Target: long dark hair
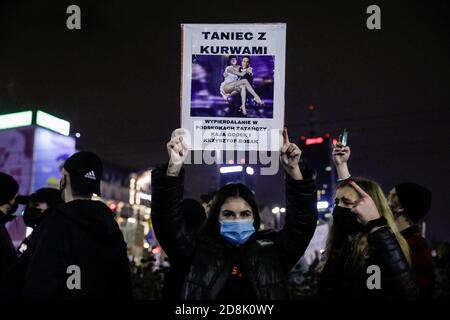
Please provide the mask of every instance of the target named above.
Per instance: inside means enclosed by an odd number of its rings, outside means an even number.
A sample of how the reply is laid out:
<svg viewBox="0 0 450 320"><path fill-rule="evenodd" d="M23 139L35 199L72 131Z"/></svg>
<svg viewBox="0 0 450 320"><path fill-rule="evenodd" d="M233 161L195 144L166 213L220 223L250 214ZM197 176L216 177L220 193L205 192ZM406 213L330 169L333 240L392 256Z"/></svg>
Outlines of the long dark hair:
<svg viewBox="0 0 450 320"><path fill-rule="evenodd" d="M255 231L258 231L260 227L260 219L259 210L253 193L249 188L242 184L238 183L239 184L228 184L224 186L218 191L216 193L213 198L208 217L203 229L203 233L210 236L216 237L220 235L220 225L219 220L218 222L221 207L228 198L234 198L239 197L245 200L250 206L253 214Z"/></svg>

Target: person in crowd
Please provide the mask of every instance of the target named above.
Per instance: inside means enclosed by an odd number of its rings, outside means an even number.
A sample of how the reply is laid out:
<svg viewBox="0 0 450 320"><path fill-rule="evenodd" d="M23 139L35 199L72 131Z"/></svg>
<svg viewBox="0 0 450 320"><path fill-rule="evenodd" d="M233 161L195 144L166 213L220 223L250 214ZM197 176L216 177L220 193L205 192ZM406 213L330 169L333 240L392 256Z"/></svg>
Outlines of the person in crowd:
<svg viewBox="0 0 450 320"><path fill-rule="evenodd" d="M431 253L431 249L425 238L421 235L418 223L426 216L431 206L431 192L426 188L416 183L404 182L396 185L388 194L388 203L394 215L396 224L401 233L408 243L411 255L411 264L416 277L416 283L420 292L420 298L427 299L431 299L433 295L434 282L435 282L433 262Z"/></svg>
<svg viewBox="0 0 450 320"><path fill-rule="evenodd" d="M193 199L184 199L182 202L182 206L181 210L182 210L184 216L185 226L187 233L191 233L195 235L195 234L199 232L206 220L206 213L203 205L199 202Z"/></svg>
<svg viewBox="0 0 450 320"><path fill-rule="evenodd" d="M214 300L283 299L288 298L286 275L305 251L314 233L317 223L316 190L314 181L304 174L299 168L300 150L295 144L290 143L286 129L283 133L284 141L280 157L283 168L286 172L286 194L287 204L286 223L281 231L260 231L260 219L258 207L253 192L243 184L229 184L224 186L215 194L207 220L198 235L189 234L186 230L182 203L184 183L183 164L188 153L188 148L184 134L176 135L168 142L169 163L152 171L152 218L156 236L172 263L188 270L178 297L184 300Z"/></svg>
<svg viewBox="0 0 450 320"><path fill-rule="evenodd" d="M18 196L16 200L18 203L26 206L23 215L23 219L26 226L35 230L46 216L50 209L54 209L63 203L60 190L53 188L40 188L34 193L28 196ZM17 250L19 255L23 254L32 243L34 231L28 236L27 236Z"/></svg>
<svg viewBox="0 0 450 320"><path fill-rule="evenodd" d="M100 185L103 168L102 163L98 156L90 152L78 152L66 160L63 167L60 188L65 203L50 211L37 229L36 239L29 249L29 261L24 284L24 297L28 299L124 299L131 298L131 277L126 245L120 230L112 212L103 202L91 200L94 193L100 196Z"/></svg>
<svg viewBox="0 0 450 320"><path fill-rule="evenodd" d="M41 188L34 193L28 196L22 196L20 195L16 197L16 202L26 206L23 213L23 218L26 226L32 228L33 230L22 242L17 251L18 260L8 268L0 278L0 299L7 299L9 300L22 298L23 286L28 263L28 256L25 251L30 247L35 238L37 227L46 216L49 209L54 208L63 203L59 189L49 188Z"/></svg>
<svg viewBox="0 0 450 320"><path fill-rule="evenodd" d="M214 198L215 192L210 193L201 195L201 199L202 205L204 208L206 215L207 216L208 216L211 206L213 198Z"/></svg>
<svg viewBox="0 0 450 320"><path fill-rule="evenodd" d="M0 171L0 275L17 260L16 252L9 234L5 226L7 222L11 221L15 218L14 213L17 211L18 205L16 201L16 197L19 190L19 186L16 180L11 176Z"/></svg>
<svg viewBox="0 0 450 320"><path fill-rule="evenodd" d="M206 213L203 205L199 202L193 199L184 199L181 205L181 209L184 219L186 233L191 237L197 236L206 220ZM168 300L177 300L181 291L185 276L187 275L188 270L181 268L185 265L177 266L179 265L171 265L169 271L165 274L163 288L163 299Z"/></svg>
<svg viewBox="0 0 450 320"><path fill-rule="evenodd" d="M346 166L350 151L349 147L337 146L333 148L333 159L335 163L340 183L337 188L335 206L333 213L333 220L328 238L326 252L326 261L320 276L319 285L319 296L326 298L337 298L360 299L364 298L387 299L414 299L418 297L418 291L410 264L410 257L408 245L406 241L399 232L381 187L372 180L351 177Z"/></svg>

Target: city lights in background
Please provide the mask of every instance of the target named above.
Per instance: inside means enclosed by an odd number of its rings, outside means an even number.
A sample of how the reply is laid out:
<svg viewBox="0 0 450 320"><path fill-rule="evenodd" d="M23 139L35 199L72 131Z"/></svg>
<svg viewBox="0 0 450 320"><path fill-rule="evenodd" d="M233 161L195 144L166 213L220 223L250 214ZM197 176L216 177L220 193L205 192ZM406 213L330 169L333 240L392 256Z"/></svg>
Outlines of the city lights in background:
<svg viewBox="0 0 450 320"><path fill-rule="evenodd" d="M239 165L237 166L233 166L221 167L220 169L220 173L223 174L238 172L242 172L243 170L243 166Z"/></svg>
<svg viewBox="0 0 450 320"><path fill-rule="evenodd" d="M157 254L161 252L161 247L159 246L155 247L150 251L154 254Z"/></svg>
<svg viewBox="0 0 450 320"><path fill-rule="evenodd" d="M305 142L305 145L307 145L320 144L324 142L324 141L323 137L317 137L315 138L307 138Z"/></svg>
<svg viewBox="0 0 450 320"><path fill-rule="evenodd" d="M329 208L329 202L327 201L318 201L317 204L317 209L320 210L324 210ZM286 208L282 207L281 208L277 206L271 209L273 214L284 213L286 212Z"/></svg>
<svg viewBox="0 0 450 320"><path fill-rule="evenodd" d="M82 137L81 136L81 133L77 132L76 134L75 132L75 137L78 138Z"/></svg>
<svg viewBox="0 0 450 320"><path fill-rule="evenodd" d="M70 122L67 121L56 117L42 111L38 110L37 112L36 119L36 124L40 126L54 131L66 136L68 136L70 132Z"/></svg>
<svg viewBox="0 0 450 320"><path fill-rule="evenodd" d="M0 115L0 129L8 129L26 126L28 126L32 124L32 118L33 114L32 111L27 111L23 112L20 112L8 114Z"/></svg>
<svg viewBox="0 0 450 320"><path fill-rule="evenodd" d="M151 172L152 171L148 170L147 171L143 173L135 180L136 184L136 188L139 190L145 190L151 182ZM145 195L144 196L145 198Z"/></svg>
<svg viewBox="0 0 450 320"><path fill-rule="evenodd" d="M152 198L151 194L143 193L144 192L139 192L138 195L141 200L151 201L152 199Z"/></svg>
<svg viewBox="0 0 450 320"><path fill-rule="evenodd" d="M70 122L59 118L42 111L38 110L36 116L35 124L42 127L46 128L59 133L63 135L68 136L70 132ZM20 127L33 125L33 111L25 111L23 112L19 112L1 115L0 116L0 129L8 129ZM78 132L75 136L78 138L82 135Z"/></svg>
<svg viewBox="0 0 450 320"><path fill-rule="evenodd" d="M224 174L242 172L244 169L245 168L241 165L238 165L234 166L225 166L220 168L219 170L221 174ZM248 165L245 169L245 172L249 175L254 175L255 172L253 168L249 166Z"/></svg>
<svg viewBox="0 0 450 320"><path fill-rule="evenodd" d="M317 209L320 210L324 210L328 208L329 206L329 202L327 201L318 201L317 204Z"/></svg>
<svg viewBox="0 0 450 320"><path fill-rule="evenodd" d="M286 212L286 208L282 207L281 208L277 206L273 208L272 211L273 214L284 213Z"/></svg>
<svg viewBox="0 0 450 320"><path fill-rule="evenodd" d="M132 217L131 217L127 219L127 222L132 224L136 223L136 219Z"/></svg>

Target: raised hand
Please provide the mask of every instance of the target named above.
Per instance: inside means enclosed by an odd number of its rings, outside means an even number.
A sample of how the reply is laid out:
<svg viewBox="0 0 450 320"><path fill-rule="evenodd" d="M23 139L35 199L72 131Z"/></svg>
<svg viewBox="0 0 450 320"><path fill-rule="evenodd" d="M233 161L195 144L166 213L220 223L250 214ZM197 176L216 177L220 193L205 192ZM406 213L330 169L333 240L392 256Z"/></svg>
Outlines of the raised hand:
<svg viewBox="0 0 450 320"><path fill-rule="evenodd" d="M353 181L349 181L350 185L356 190L360 197L356 205L353 207L352 212L357 215L358 219L361 223L365 224L372 220L380 218L381 216L372 198L358 185Z"/></svg>
<svg viewBox="0 0 450 320"><path fill-rule="evenodd" d="M332 159L336 166L339 166L347 163L350 157L351 151L349 146L345 146L345 147L339 145L335 145L333 148L332 153Z"/></svg>
<svg viewBox="0 0 450 320"><path fill-rule="evenodd" d="M303 178L299 167L299 163L301 154L300 148L295 144L290 142L288 135L287 128L284 128L283 133L283 145L281 149L280 160L282 165L288 174L295 180L302 180Z"/></svg>
<svg viewBox="0 0 450 320"><path fill-rule="evenodd" d="M172 176L178 176L179 173L185 161L188 154L189 148L186 142L186 137L183 133L183 129L177 129L174 133L172 138L167 144L167 149L169 157L169 163L167 171L167 175Z"/></svg>

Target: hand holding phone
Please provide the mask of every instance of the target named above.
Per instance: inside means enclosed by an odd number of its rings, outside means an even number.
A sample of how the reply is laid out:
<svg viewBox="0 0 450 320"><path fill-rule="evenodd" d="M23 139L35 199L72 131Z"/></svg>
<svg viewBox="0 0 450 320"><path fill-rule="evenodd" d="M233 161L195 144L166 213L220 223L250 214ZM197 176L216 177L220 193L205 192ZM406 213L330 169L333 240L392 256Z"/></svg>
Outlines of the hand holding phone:
<svg viewBox="0 0 450 320"><path fill-rule="evenodd" d="M342 147L346 147L347 146L348 138L348 132L345 128L342 133L339 136L338 145Z"/></svg>
<svg viewBox="0 0 450 320"><path fill-rule="evenodd" d="M344 130L339 136L339 138L337 142L333 147L332 155L334 163L337 165L340 165L347 162L350 156L350 149L347 145L348 141L348 132L345 128Z"/></svg>

